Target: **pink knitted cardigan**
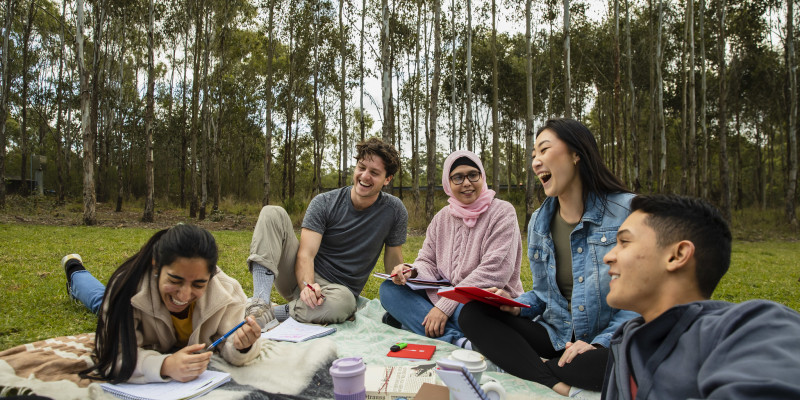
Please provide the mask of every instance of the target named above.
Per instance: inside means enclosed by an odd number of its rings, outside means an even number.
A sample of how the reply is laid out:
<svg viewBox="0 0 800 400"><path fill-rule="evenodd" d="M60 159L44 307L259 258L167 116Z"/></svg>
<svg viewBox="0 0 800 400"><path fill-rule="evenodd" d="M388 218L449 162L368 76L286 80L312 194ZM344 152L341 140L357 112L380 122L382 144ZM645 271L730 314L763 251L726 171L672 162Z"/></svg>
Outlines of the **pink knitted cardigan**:
<svg viewBox="0 0 800 400"><path fill-rule="evenodd" d="M451 215L448 205L436 214L427 229L426 237L414 263L417 268L418 278L427 279L448 279L456 286L473 286L483 288L496 287L501 288L514 297L519 296L523 290L520 278L520 268L522 257L521 235L515 209L509 202L495 198L485 212L480 215L474 227L470 228L466 226L462 219ZM434 305L450 317L459 303L452 300L438 297L436 290L428 290L427 295Z"/></svg>

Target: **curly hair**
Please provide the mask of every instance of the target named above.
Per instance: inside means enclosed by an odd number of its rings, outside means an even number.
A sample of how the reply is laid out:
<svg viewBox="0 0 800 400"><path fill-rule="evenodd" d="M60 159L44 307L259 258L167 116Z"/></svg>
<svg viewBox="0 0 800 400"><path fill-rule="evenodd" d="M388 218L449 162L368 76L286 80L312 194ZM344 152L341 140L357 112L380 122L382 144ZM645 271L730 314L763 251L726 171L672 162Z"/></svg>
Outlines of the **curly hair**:
<svg viewBox="0 0 800 400"><path fill-rule="evenodd" d="M368 156L377 156L381 158L384 164L387 177L395 175L400 167L400 161L398 152L394 146L381 140L381 139L374 137L356 145L356 154L354 158L358 162Z"/></svg>

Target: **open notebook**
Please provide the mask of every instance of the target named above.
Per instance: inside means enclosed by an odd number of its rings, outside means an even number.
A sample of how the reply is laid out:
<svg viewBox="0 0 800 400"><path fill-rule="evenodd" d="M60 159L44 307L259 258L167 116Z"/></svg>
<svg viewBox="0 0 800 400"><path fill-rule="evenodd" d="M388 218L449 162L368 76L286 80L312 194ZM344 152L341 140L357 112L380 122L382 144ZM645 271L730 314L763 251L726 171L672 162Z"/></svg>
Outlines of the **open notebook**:
<svg viewBox="0 0 800 400"><path fill-rule="evenodd" d="M123 399L134 400L174 400L191 399L205 394L230 380L230 374L224 372L207 370L190 382L180 382L176 381L141 384L123 383L119 384L103 383L100 385L105 391Z"/></svg>
<svg viewBox="0 0 800 400"><path fill-rule="evenodd" d="M332 334L336 331L336 327L331 327L297 322L297 321L290 317L273 329L267 332L262 333L260 337L272 340L281 341L300 342L328 335Z"/></svg>

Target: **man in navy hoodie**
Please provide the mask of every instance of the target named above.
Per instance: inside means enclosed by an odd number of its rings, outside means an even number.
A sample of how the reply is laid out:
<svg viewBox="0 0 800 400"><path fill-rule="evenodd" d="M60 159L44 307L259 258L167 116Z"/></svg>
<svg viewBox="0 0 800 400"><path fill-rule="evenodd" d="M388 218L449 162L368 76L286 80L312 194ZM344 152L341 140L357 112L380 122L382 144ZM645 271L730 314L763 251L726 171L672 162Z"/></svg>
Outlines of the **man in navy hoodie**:
<svg viewBox="0 0 800 400"><path fill-rule="evenodd" d="M780 304L763 300L753 300L738 304L708 300L729 266L732 238L728 225L718 210L701 200L674 196L637 196L631 203L632 213L618 229L616 246L604 257L612 277L607 302L612 307L634 311L642 315L623 324L612 338L603 398L608 399L800 399L800 314Z"/></svg>

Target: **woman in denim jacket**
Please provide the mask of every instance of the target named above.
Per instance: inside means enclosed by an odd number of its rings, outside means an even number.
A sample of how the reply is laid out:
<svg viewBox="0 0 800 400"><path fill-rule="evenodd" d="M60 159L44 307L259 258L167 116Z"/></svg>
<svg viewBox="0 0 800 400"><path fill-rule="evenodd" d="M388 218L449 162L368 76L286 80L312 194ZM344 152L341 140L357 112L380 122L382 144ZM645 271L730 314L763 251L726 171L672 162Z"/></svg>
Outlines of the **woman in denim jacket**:
<svg viewBox="0 0 800 400"><path fill-rule="evenodd" d="M458 322L466 336L479 351L505 371L519 377L542 384L563 395L583 389L599 391L602 387L611 335L622 323L636 316L634 312L612 309L606 302L610 279L603 257L615 245L617 230L629 213L629 203L634 196L616 176L603 164L594 136L582 123L570 119L551 119L537 131L532 167L541 182L547 198L532 216L528 226L528 253L534 288L515 299L531 308L507 307L496 308L479 302L468 303L462 311ZM493 288L489 290L506 297L511 297L501 289Z"/></svg>

